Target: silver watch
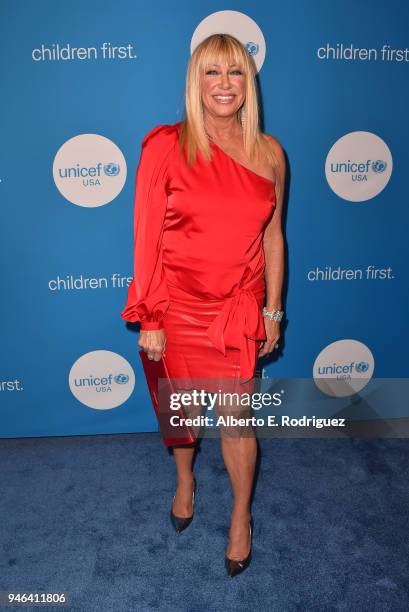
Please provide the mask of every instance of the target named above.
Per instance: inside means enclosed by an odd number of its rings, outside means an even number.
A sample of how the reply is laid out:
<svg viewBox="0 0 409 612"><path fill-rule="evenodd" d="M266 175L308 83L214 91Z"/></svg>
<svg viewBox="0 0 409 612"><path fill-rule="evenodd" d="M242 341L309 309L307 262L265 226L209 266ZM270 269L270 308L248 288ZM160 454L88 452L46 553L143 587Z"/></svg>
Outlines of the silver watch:
<svg viewBox="0 0 409 612"><path fill-rule="evenodd" d="M271 319L280 322L282 319L284 314L284 310L278 310L276 309L271 311L267 311L266 307L263 307L263 311L262 312L263 316L265 316Z"/></svg>

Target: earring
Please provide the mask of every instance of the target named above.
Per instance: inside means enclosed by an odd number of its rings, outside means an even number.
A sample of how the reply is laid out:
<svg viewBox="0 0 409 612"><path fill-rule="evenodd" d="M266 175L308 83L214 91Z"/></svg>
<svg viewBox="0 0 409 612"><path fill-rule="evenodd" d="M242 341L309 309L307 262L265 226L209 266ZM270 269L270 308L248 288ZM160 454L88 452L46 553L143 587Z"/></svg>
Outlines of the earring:
<svg viewBox="0 0 409 612"><path fill-rule="evenodd" d="M205 133L207 134L205 127L204 118L203 103L200 108L201 108L201 121L202 127Z"/></svg>
<svg viewBox="0 0 409 612"><path fill-rule="evenodd" d="M245 122L246 113L245 112L244 106L242 106L240 110L240 120L242 128L244 128Z"/></svg>

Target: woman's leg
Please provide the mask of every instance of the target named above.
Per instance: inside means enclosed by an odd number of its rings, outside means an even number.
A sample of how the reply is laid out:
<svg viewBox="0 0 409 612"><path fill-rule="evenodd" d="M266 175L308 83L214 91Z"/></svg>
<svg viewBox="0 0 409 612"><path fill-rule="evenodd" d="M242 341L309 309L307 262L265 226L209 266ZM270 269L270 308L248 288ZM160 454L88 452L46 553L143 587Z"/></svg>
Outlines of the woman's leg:
<svg viewBox="0 0 409 612"><path fill-rule="evenodd" d="M219 427L221 438L221 447L223 459L230 478L233 496L233 502L229 535L229 543L225 553L231 559L242 560L248 555L250 548L250 538L249 523L251 515L250 507L257 456L257 442L254 429L251 421L252 411L245 400L254 390L254 380L250 379L245 383L238 385L236 380L224 381L224 387L228 392L232 392L231 400L228 400L229 394L225 395L227 401L217 407L218 416L223 416L227 421L227 425L223 424ZM228 422L229 416L244 420L245 425Z"/></svg>
<svg viewBox="0 0 409 612"><path fill-rule="evenodd" d="M173 452L175 459L177 474L177 483L176 496L172 507L173 513L177 516L185 518L189 517L193 514L192 501L192 497L194 484L192 467L193 463L193 459L196 447L196 443L180 446L173 446Z"/></svg>
<svg viewBox="0 0 409 612"><path fill-rule="evenodd" d="M222 455L231 481L234 500L231 515L231 524L229 534L229 544L225 552L229 558L240 560L246 557L250 549L249 519L251 515L250 504L257 453L257 443L255 437L240 437L236 436L230 437L222 435L221 440Z"/></svg>

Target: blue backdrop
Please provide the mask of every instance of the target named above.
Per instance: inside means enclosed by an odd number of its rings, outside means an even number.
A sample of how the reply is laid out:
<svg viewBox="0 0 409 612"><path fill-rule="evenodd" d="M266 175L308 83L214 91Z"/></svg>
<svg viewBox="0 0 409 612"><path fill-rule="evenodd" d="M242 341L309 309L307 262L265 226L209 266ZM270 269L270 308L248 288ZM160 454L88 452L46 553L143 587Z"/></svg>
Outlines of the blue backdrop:
<svg viewBox="0 0 409 612"><path fill-rule="evenodd" d="M288 158L288 183L284 227L287 244L287 273L283 296L287 322L283 327L281 348L272 362L264 365L263 376L316 379L328 376L360 379L408 377L407 268L408 67L407 32L409 6L407 2L298 0L284 2L236 1L227 4L210 1L143 2L128 0L67 3L2 0L1 67L3 86L1 192L3 271L0 392L1 437L66 435L157 430L137 350L137 326L127 325L120 317L132 273L133 203L134 181L142 136L156 124L172 123L183 118L185 72L193 41L215 31L229 31L239 37L258 62L265 130L280 141ZM408 416L404 397L400 416Z"/></svg>

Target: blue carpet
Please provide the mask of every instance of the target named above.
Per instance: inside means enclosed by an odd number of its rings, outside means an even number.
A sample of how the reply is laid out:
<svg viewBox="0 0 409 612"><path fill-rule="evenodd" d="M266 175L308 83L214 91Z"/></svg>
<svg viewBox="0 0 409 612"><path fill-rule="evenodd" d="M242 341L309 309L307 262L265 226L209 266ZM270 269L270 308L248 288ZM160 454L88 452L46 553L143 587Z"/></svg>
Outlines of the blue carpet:
<svg viewBox="0 0 409 612"><path fill-rule="evenodd" d="M157 434L110 435L2 440L0 446L1 494L1 591L68 592L71 604L58 609L81 611L248 611L405 611L409 610L408 546L409 518L409 444L407 439L259 439L260 459L252 511L254 522L252 565L234 580L226 576L223 561L228 532L231 497L229 482L220 452L220 440L203 439L195 464L197 483L196 514L190 527L180 535L173 532L168 514L175 485L174 461ZM30 606L17 609L32 610L40 608Z"/></svg>

